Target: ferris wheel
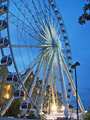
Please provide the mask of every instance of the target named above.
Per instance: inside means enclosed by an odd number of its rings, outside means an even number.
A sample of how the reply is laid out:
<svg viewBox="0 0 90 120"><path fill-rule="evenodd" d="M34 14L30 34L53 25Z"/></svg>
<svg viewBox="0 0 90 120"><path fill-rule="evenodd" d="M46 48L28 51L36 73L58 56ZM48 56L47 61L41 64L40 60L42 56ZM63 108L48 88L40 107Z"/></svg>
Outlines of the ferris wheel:
<svg viewBox="0 0 90 120"><path fill-rule="evenodd" d="M55 91L61 92L62 96L62 102L65 107L64 113L65 117L67 117L69 113L69 105L71 97L72 91L76 96L76 90L75 86L73 82L73 72L71 68L72 64L72 57L70 45L68 36L67 32L62 16L58 7L55 1L56 0L10 0L12 1L6 0L1 0L0 11L1 20L0 21L0 32L1 30L0 39L0 45L2 57L1 60L1 64L0 66L6 67L8 74L5 80L7 84L13 84L13 85L15 89L13 94L4 108L1 112L1 116L4 116L3 115L13 100L18 98L23 99L24 95L24 91L25 92L27 96L26 100L22 100L22 103L20 107L21 110L28 110L31 108L31 104L37 110L41 110L43 103L44 105L44 99L46 92L47 86L49 85L51 89L52 97L54 106L56 104L56 100ZM25 82L31 74L33 72L34 75L30 89L28 92L26 88L24 85ZM83 112L85 110L84 109L81 101L79 95L78 96L78 102L80 107ZM35 89L37 90L37 94L34 94L34 98L32 98L32 94L34 93ZM49 94L48 91L47 94ZM39 97L38 96L40 93Z"/></svg>

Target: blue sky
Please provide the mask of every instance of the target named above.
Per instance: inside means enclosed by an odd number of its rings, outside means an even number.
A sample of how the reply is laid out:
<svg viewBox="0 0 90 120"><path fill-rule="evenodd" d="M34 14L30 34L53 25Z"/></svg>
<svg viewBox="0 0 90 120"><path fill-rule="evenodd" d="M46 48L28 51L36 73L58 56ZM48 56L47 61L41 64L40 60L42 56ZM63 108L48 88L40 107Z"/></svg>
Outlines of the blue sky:
<svg viewBox="0 0 90 120"><path fill-rule="evenodd" d="M71 49L72 54L73 64L77 61L80 62L80 66L78 67L77 68L77 74L78 88L78 92L82 101L83 104L86 110L87 108L88 110L88 106L90 106L90 76L89 71L90 73L90 21L86 21L86 24L84 25L80 25L78 22L78 20L79 16L83 14L83 7L86 2L87 4L87 0L56 0L56 2L59 8L65 23L66 28L68 33ZM75 98L72 98L71 104L72 103L75 107Z"/></svg>
<svg viewBox="0 0 90 120"><path fill-rule="evenodd" d="M83 14L83 7L86 2L87 4L87 0L55 0L59 8L63 18L68 34L71 48L73 63L73 65L76 61L80 62L80 65L81 66L77 67L77 72L78 88L78 92L81 98L83 104L86 110L87 108L88 110L88 106L90 106L90 98L89 94L90 88L90 75L89 77L90 66L89 61L90 63L90 49L89 44L90 46L90 39L89 41L90 36L89 31L90 33L90 21L86 22L86 24L85 25L81 25L78 23L78 19L81 14ZM12 26L10 26L10 30L12 31L10 34L12 37L13 44L18 44L17 41L18 36L17 35L19 32L20 36L19 35L20 39L23 43L23 41L22 39L26 37L26 40L30 39L30 37L24 35L24 33L22 37L21 36L20 31L18 31L18 29ZM15 48L15 57L16 57L18 61L16 62L20 62L22 59L20 57L19 48L17 51ZM71 103L75 108L76 106L76 101L75 97L72 97ZM23 57L27 60L27 58L24 50L22 50ZM33 54L37 54L38 50L31 55L30 53L30 57L32 57L35 55ZM20 14L16 12L14 8L13 10L11 6L12 13L13 11L19 15ZM32 52L33 50L28 48L29 52ZM33 44L33 39L32 39L30 44ZM21 65L20 63L18 67L22 69L20 65ZM5 31L4 34L1 34L5 36ZM8 53L6 48L7 55L9 52ZM74 76L73 78L75 78ZM28 66L28 63L27 64ZM14 70L14 67L13 68Z"/></svg>

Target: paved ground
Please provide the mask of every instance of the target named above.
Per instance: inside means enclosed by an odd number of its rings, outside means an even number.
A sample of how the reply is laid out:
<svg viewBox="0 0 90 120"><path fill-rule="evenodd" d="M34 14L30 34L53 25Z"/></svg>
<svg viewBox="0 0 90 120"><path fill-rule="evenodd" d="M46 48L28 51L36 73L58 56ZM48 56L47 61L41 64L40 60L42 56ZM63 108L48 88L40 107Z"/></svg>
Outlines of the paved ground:
<svg viewBox="0 0 90 120"><path fill-rule="evenodd" d="M41 120L39 119L29 119L17 118L10 118L12 117L8 118L0 117L0 120Z"/></svg>

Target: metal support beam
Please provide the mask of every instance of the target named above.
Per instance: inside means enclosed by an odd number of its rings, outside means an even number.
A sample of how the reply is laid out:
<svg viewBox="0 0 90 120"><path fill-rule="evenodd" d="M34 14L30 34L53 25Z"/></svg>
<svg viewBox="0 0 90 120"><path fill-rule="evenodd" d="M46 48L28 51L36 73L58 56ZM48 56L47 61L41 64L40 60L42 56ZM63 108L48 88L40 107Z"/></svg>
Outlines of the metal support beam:
<svg viewBox="0 0 90 120"><path fill-rule="evenodd" d="M50 79L50 84L52 92L53 103L55 107L55 98L53 86L51 75L51 72L49 77Z"/></svg>
<svg viewBox="0 0 90 120"><path fill-rule="evenodd" d="M48 81L48 80L52 66L53 61L55 52L55 50L53 50L53 52L50 63L48 68L47 75L46 76L44 85L41 96L40 97L40 103L38 107L36 108L41 109L41 107L43 100L46 89Z"/></svg>
<svg viewBox="0 0 90 120"><path fill-rule="evenodd" d="M60 57L66 72L68 78L71 84L73 90L76 96L76 88L74 84L73 80L71 76L67 66L61 53L60 52ZM78 103L82 112L85 112L85 110L82 103L78 93L77 92L78 98Z"/></svg>
<svg viewBox="0 0 90 120"><path fill-rule="evenodd" d="M63 79L63 76L60 63L61 63L59 57L58 48L57 50L57 57L58 65L59 75L60 85L62 96L63 104L65 108L64 113L65 117L68 117L67 107L66 103L67 105L66 100L65 91Z"/></svg>
<svg viewBox="0 0 90 120"><path fill-rule="evenodd" d="M31 97L34 87L35 87L38 74L40 71L41 66L43 61L43 55L42 57L39 61L35 74L32 84L29 91L29 96Z"/></svg>

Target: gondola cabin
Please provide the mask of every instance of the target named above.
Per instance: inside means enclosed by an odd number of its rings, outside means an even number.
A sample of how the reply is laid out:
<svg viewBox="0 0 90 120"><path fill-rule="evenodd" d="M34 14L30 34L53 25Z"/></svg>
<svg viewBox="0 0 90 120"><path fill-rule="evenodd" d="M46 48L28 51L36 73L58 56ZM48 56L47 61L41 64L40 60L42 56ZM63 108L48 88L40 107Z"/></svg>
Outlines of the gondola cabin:
<svg viewBox="0 0 90 120"><path fill-rule="evenodd" d="M0 15L2 15L6 13L7 11L7 6L5 5L0 5Z"/></svg>
<svg viewBox="0 0 90 120"><path fill-rule="evenodd" d="M18 81L18 76L17 75L12 73L13 74L8 74L6 77L6 81L5 79L6 83L11 84L16 84Z"/></svg>
<svg viewBox="0 0 90 120"><path fill-rule="evenodd" d="M7 47L9 43L9 41L5 38L0 38L0 47L3 48Z"/></svg>
<svg viewBox="0 0 90 120"><path fill-rule="evenodd" d="M33 117L34 119L36 116L36 110L34 109L32 109L29 111L29 115Z"/></svg>
<svg viewBox="0 0 90 120"><path fill-rule="evenodd" d="M62 20L61 19L61 17L57 17L58 21Z"/></svg>
<svg viewBox="0 0 90 120"><path fill-rule="evenodd" d="M74 72L70 69L69 72L72 73Z"/></svg>
<svg viewBox="0 0 90 120"><path fill-rule="evenodd" d="M72 59L71 56L68 56L67 59L70 60Z"/></svg>
<svg viewBox="0 0 90 120"><path fill-rule="evenodd" d="M51 4L51 5L53 9L57 7L56 6L55 4Z"/></svg>
<svg viewBox="0 0 90 120"><path fill-rule="evenodd" d="M1 31L7 28L7 24L6 20L0 20L0 31Z"/></svg>
<svg viewBox="0 0 90 120"><path fill-rule="evenodd" d="M53 0L48 0L49 3L53 2Z"/></svg>
<svg viewBox="0 0 90 120"><path fill-rule="evenodd" d="M15 99L19 99L18 98L22 99L24 96L24 91L21 89L15 89L13 94Z"/></svg>
<svg viewBox="0 0 90 120"><path fill-rule="evenodd" d="M57 15L59 13L58 10L55 10L55 14Z"/></svg>
<svg viewBox="0 0 90 120"><path fill-rule="evenodd" d="M31 108L31 104L28 100L24 100L26 101L23 101L20 107L20 110L30 110Z"/></svg>
<svg viewBox="0 0 90 120"><path fill-rule="evenodd" d="M64 26L63 23L60 23L60 27L63 27Z"/></svg>
<svg viewBox="0 0 90 120"><path fill-rule="evenodd" d="M9 56L5 56L3 57L2 57L1 61L1 65L6 66L10 66L12 63L12 58Z"/></svg>
<svg viewBox="0 0 90 120"><path fill-rule="evenodd" d="M71 83L68 83L68 86L71 86Z"/></svg>
<svg viewBox="0 0 90 120"><path fill-rule="evenodd" d="M66 50L67 55L68 54L72 52L68 49L69 50Z"/></svg>
<svg viewBox="0 0 90 120"><path fill-rule="evenodd" d="M5 2L9 0L1 0L1 2Z"/></svg>
<svg viewBox="0 0 90 120"><path fill-rule="evenodd" d="M64 40L67 40L68 39L67 36L64 36Z"/></svg>
<svg viewBox="0 0 90 120"><path fill-rule="evenodd" d="M68 47L69 45L68 41L67 43L66 41L65 46Z"/></svg>
<svg viewBox="0 0 90 120"><path fill-rule="evenodd" d="M71 67L73 65L70 63L68 63L68 66Z"/></svg>
<svg viewBox="0 0 90 120"><path fill-rule="evenodd" d="M67 98L70 99L70 95L67 95Z"/></svg>
<svg viewBox="0 0 90 120"><path fill-rule="evenodd" d="M68 89L68 93L71 93L71 89Z"/></svg>
<svg viewBox="0 0 90 120"><path fill-rule="evenodd" d="M62 32L63 34L66 33L66 30L63 29Z"/></svg>

